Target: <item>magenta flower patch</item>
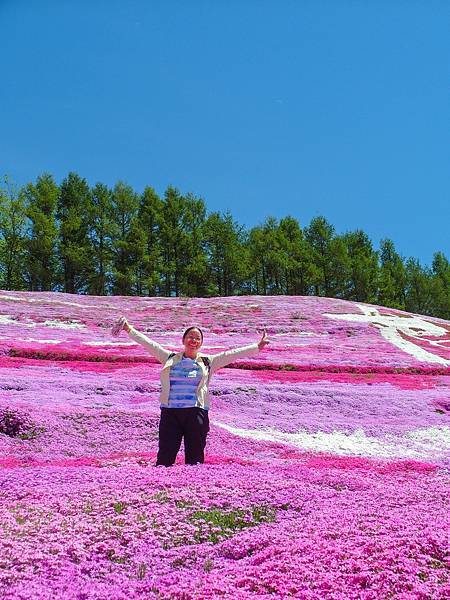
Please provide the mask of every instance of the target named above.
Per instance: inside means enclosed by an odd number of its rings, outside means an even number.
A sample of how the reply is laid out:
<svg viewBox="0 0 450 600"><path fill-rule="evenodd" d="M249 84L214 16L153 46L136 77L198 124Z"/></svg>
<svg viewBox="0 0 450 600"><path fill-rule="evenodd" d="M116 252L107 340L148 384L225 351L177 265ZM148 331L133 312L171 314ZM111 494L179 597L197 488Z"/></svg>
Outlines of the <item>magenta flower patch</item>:
<svg viewBox="0 0 450 600"><path fill-rule="evenodd" d="M8 599L121 599L288 598L421 599L450 597L449 579L450 323L440 320L347 301L308 297L240 297L203 299L90 297L48 293L0 292L0 597ZM264 326L272 343L254 358L238 361L214 375L211 384L211 427L204 466L186 467L181 460L172 468L154 467L158 440L159 364L124 333L116 339L109 334L112 324L122 313L138 329L173 351L180 349L183 330L197 324L204 330L204 351L212 353L257 341Z"/></svg>

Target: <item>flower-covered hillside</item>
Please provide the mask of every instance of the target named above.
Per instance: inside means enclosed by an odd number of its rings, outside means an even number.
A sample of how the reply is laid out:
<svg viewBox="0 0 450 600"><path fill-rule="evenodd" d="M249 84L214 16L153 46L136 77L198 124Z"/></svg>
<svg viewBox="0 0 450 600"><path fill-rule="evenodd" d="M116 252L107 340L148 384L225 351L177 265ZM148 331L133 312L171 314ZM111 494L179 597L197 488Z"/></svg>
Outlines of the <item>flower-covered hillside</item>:
<svg viewBox="0 0 450 600"><path fill-rule="evenodd" d="M93 297L48 293L0 292L0 561L0 593L4 598L245 598L255 596L281 598L443 598L449 593L448 556L448 500L450 433L450 324L445 321L342 300L308 297L241 297L202 299ZM112 323L122 314L138 329L172 350L180 349L182 330L195 323L205 332L204 351L212 353L258 340L261 329L266 326L272 344L253 358L237 362L215 374L211 386L211 425L205 465L187 468L181 462L171 469L153 468L157 448L159 364L123 333L118 339L110 335Z"/></svg>

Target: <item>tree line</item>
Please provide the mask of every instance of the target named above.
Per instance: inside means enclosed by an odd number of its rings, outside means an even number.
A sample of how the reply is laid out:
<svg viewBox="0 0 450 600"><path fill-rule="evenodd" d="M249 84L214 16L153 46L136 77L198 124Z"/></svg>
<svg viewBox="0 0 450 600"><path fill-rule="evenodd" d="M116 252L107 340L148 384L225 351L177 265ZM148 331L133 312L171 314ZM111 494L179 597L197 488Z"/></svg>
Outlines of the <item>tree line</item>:
<svg viewBox="0 0 450 600"><path fill-rule="evenodd" d="M314 218L303 228L291 215L280 219L269 217L261 224L248 229L238 223L229 212L208 212L204 200L191 194L182 195L175 187L168 187L162 198L149 186L140 194L120 180L112 189L102 183L90 187L85 179L71 171L59 186L50 174L41 174L34 183L17 187L6 178L0 186L0 287L9 290L50 291L98 295L177 296L199 297L252 294L261 295L317 295L371 303L450 319L450 264L443 252L435 252L431 267L421 265L416 258L404 258L398 253L392 240L383 238L377 251L366 233L360 229L341 234L322 215Z"/></svg>

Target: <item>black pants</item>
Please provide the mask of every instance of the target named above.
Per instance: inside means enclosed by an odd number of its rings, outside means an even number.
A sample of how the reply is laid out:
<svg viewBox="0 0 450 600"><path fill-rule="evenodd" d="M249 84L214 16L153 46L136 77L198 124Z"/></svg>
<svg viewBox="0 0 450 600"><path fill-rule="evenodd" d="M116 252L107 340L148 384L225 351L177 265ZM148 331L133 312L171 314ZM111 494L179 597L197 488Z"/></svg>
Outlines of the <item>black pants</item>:
<svg viewBox="0 0 450 600"><path fill-rule="evenodd" d="M206 440L209 429L209 419L207 410L197 407L190 408L161 408L161 414L159 426L159 447L156 465L170 466L174 464L178 452L180 448L182 440L184 436L185 463L191 465L204 462L204 451L206 444Z"/></svg>

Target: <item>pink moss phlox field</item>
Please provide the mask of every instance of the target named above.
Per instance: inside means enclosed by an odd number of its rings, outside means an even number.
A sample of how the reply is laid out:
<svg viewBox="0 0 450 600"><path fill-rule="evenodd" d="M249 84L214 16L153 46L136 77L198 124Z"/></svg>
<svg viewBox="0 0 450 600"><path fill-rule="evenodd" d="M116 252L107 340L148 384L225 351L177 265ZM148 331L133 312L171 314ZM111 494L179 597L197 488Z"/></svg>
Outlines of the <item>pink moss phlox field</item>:
<svg viewBox="0 0 450 600"><path fill-rule="evenodd" d="M0 297L0 597L7 599L89 600L146 598L171 599L247 598L356 599L436 599L449 597L450 323L371 305L315 297L242 297L201 299L97 297L3 291ZM211 384L211 425L205 465L185 467L182 454L172 469L154 468L157 447L159 364L124 334L113 339L110 326L123 313L136 327L169 348L180 349L182 330L195 323L203 328L207 353L257 341L266 326L272 344L255 358L239 361L215 375Z"/></svg>

